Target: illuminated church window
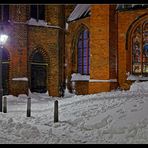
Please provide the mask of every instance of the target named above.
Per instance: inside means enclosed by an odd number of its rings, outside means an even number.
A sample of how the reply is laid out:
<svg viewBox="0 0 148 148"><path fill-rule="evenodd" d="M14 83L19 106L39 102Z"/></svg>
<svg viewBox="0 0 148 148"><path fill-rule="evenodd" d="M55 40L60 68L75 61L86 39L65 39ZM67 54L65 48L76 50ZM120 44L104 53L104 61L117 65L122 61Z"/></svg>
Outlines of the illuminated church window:
<svg viewBox="0 0 148 148"><path fill-rule="evenodd" d="M148 22L145 22L143 23L138 26L137 27L134 31L132 37L132 57L133 73L138 74L144 74L148 73Z"/></svg>
<svg viewBox="0 0 148 148"><path fill-rule="evenodd" d="M84 29L80 32L78 40L78 46L77 44L78 50L78 73L82 74L83 75L89 75L90 71L90 54L89 39L89 31L86 29Z"/></svg>

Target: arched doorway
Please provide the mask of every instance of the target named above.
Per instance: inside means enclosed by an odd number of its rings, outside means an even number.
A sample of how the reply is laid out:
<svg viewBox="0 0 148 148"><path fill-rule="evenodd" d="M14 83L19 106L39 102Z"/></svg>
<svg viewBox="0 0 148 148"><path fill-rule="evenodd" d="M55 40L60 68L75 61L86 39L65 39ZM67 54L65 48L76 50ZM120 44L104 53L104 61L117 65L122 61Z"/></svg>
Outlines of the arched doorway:
<svg viewBox="0 0 148 148"><path fill-rule="evenodd" d="M2 83L3 91L3 95L8 95L9 94L9 90L8 92L9 88L8 90L9 82L9 59L10 57L8 52L6 48L2 48Z"/></svg>
<svg viewBox="0 0 148 148"><path fill-rule="evenodd" d="M33 54L31 62L31 87L30 85L31 92L43 93L47 92L47 68L48 64L45 61L43 55L40 51L35 51Z"/></svg>

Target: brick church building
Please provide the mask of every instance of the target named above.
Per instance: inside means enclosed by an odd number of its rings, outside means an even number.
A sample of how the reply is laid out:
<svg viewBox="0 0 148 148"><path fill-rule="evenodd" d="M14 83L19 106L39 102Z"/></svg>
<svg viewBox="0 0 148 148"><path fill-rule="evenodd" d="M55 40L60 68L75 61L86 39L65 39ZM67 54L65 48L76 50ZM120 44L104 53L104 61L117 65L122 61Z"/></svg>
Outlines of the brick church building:
<svg viewBox="0 0 148 148"><path fill-rule="evenodd" d="M117 88L128 90L130 86L135 80L146 81L148 74L148 12L147 5L139 4L131 4L127 5L121 4L92 4L79 4L69 5L63 4L55 5L51 4L41 5L0 5L0 9L1 31L5 32L8 36L8 39L2 49L2 79L3 93L16 95L21 94L28 94L28 91L35 92L44 93L48 92L49 96L60 96L62 89L68 88L70 92L74 92L77 94L91 94L110 91Z"/></svg>

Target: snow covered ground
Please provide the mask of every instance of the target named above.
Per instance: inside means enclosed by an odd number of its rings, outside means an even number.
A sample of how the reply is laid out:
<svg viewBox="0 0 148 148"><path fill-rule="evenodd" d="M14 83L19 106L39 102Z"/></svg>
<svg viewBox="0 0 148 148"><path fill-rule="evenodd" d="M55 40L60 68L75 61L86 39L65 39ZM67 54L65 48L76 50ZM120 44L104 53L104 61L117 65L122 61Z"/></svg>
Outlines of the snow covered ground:
<svg viewBox="0 0 148 148"><path fill-rule="evenodd" d="M29 95L32 97L31 117L26 117L26 109L27 95L19 95L19 97L15 97L11 95L7 96L8 98L8 113L0 113L0 143L19 144L19 143L28 144L95 144L113 144L140 143L144 144L148 143L148 82L135 82L131 87L130 91L119 91L119 90L106 93L105 92L92 95L78 96L66 93L66 96L63 98L59 98L49 97L48 94L40 94L34 93ZM54 108L54 100L58 99L59 105L59 122L55 123L53 122L54 120L53 112Z"/></svg>

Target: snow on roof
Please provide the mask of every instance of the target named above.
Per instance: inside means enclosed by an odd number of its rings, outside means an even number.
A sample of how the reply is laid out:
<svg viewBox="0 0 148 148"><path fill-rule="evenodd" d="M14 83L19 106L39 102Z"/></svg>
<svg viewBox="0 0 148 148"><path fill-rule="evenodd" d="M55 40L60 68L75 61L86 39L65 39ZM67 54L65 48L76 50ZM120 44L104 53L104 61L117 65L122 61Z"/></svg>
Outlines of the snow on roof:
<svg viewBox="0 0 148 148"><path fill-rule="evenodd" d="M117 10L130 9L137 8L148 7L148 4L117 4L116 10L117 8Z"/></svg>
<svg viewBox="0 0 148 148"><path fill-rule="evenodd" d="M77 4L75 8L70 15L67 20L68 22L81 18L83 15L83 17L87 15L90 10L90 4Z"/></svg>

